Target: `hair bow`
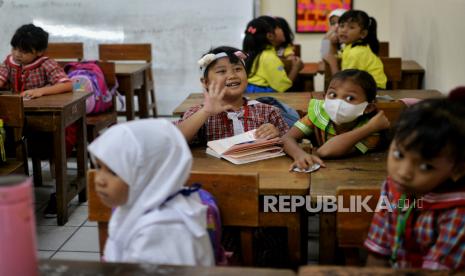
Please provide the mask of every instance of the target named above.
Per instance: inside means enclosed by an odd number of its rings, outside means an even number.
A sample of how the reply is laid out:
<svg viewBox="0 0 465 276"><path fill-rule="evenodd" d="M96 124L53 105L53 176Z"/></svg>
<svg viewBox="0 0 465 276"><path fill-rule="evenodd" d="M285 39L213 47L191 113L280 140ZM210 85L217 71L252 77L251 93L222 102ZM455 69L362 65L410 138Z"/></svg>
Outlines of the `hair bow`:
<svg viewBox="0 0 465 276"><path fill-rule="evenodd" d="M256 32L256 28L255 28L251 26L249 26L247 30L248 33L255 34Z"/></svg>

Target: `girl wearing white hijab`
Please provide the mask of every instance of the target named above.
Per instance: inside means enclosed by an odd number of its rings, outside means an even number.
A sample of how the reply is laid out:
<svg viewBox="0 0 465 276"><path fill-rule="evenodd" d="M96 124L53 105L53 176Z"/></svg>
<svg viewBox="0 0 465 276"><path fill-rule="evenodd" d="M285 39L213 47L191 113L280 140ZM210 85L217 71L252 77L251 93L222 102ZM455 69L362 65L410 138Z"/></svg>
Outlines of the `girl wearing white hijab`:
<svg viewBox="0 0 465 276"><path fill-rule="evenodd" d="M115 209L109 223L109 233L104 252L104 260L112 262L147 262L161 264L210 266L214 264L213 250L206 228L206 207L201 202L197 191L184 196L178 192L184 188L191 169L192 157L184 137L178 129L168 121L157 119L147 119L114 125L89 145L88 149L95 161L97 168L95 183L96 190L103 203Z"/></svg>

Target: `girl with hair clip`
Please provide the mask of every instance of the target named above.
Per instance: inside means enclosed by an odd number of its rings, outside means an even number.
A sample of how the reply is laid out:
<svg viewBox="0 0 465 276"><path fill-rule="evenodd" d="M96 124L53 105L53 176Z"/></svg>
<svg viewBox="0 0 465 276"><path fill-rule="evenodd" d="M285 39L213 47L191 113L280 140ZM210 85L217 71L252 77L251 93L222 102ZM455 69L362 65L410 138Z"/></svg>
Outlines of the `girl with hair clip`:
<svg viewBox="0 0 465 276"><path fill-rule="evenodd" d="M465 86L450 93L450 98L425 100L406 109L399 119L389 151L387 161L387 179L382 185L380 198L388 208L381 208L374 215L365 245L371 251L367 261L368 266L392 266L396 268L419 268L449 270L465 270L465 121Z"/></svg>
<svg viewBox="0 0 465 276"><path fill-rule="evenodd" d="M356 10L350 10L342 14L339 19L338 28L338 35L339 43L345 44L339 57L341 57L341 70L348 69L357 69L366 71L372 75L376 82L378 88L385 89L386 87L387 78L384 72L384 68L381 59L377 56L379 51L379 42L377 36L377 25L376 21L373 17L369 17L364 11ZM336 56L337 52L337 44L332 42L329 53L324 58L328 63L333 74L340 71Z"/></svg>
<svg viewBox="0 0 465 276"><path fill-rule="evenodd" d="M291 68L287 74L285 68L283 61L279 57L276 50L285 40L283 31L274 18L267 16L261 16L249 22L246 28L243 43L243 51L249 55L246 61L246 66L248 74L248 80L249 84L247 87L247 93L270 92L283 92L287 90L291 87L299 72L303 67L303 63L299 57L292 55L287 58L291 64Z"/></svg>
<svg viewBox="0 0 465 276"><path fill-rule="evenodd" d="M306 169L312 166L314 158L300 148L296 141L306 137L310 138L312 144L318 147L316 154L321 158L337 158L358 152L363 154L370 150L376 149L382 142L380 132L388 128L390 124L383 111L377 111L375 106L376 90L376 84L371 75L364 71L353 69L349 69L338 72L333 77L325 94L325 100L312 99L309 103L308 112L306 116L295 123L288 133L283 137L284 150L295 160L290 169L294 167L301 169Z"/></svg>
<svg viewBox="0 0 465 276"><path fill-rule="evenodd" d="M115 125L106 131L90 144L88 149L96 166L95 189L102 202L109 207L115 208L109 223L109 233L104 252L104 259L109 262L149 263L179 265L212 266L214 262L212 247L207 230L207 207L203 205L196 189L184 187L191 170L192 158L190 150L181 132L167 120L157 119L145 119Z"/></svg>
<svg viewBox="0 0 465 276"><path fill-rule="evenodd" d="M236 48L221 46L211 50L200 59L199 63L202 74L201 80L204 90L204 101L203 105L191 107L176 124L189 142L193 141L205 144L209 141L221 139L256 129L255 137L270 139L284 135L289 128L282 117L279 108L244 98L243 95L247 86L247 75L245 67L245 54Z"/></svg>
<svg viewBox="0 0 465 276"><path fill-rule="evenodd" d="M294 35L288 23L284 18L280 17L273 17L276 21L278 27L282 29L282 33L284 36L284 42L281 44L276 48L277 54L280 58L287 58L287 57L295 55L293 42L294 40ZM278 34L280 34L279 31Z"/></svg>

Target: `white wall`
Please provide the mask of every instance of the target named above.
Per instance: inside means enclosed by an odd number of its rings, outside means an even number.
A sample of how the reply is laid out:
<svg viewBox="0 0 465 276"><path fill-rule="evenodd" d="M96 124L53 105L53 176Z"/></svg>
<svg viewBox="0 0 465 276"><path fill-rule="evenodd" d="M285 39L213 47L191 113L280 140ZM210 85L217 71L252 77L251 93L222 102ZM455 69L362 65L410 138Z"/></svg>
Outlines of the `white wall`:
<svg viewBox="0 0 465 276"><path fill-rule="evenodd" d="M378 21L378 38L382 41L390 41L390 56L416 60L426 71L424 89L437 89L444 93L459 85L465 85L465 37L463 15L465 8L465 0L354 0L354 8L364 10ZM295 24L295 0L261 0L261 14L282 16L287 19L293 29ZM319 61L319 48L323 34L296 34L296 43L302 44L302 57L305 62Z"/></svg>
<svg viewBox="0 0 465 276"><path fill-rule="evenodd" d="M425 82L425 88L437 89L444 93L448 93L452 89L460 85L465 85L465 43L463 13L465 9L465 0L391 0L390 8L391 12L391 32L390 49L392 54L403 58L415 60L426 69Z"/></svg>

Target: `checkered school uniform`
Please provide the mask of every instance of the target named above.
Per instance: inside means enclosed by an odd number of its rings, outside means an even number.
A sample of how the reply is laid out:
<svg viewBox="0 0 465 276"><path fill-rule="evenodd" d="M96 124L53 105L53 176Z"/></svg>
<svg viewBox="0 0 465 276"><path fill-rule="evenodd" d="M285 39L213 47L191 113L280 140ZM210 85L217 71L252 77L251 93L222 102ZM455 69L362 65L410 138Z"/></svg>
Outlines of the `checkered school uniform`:
<svg viewBox="0 0 465 276"><path fill-rule="evenodd" d="M334 126L324 108L324 100L312 99L309 103L307 115L302 118L293 125L304 133L312 142L315 146L319 147L323 145L326 141L335 136L342 133L336 133ZM363 154L370 150L376 149L381 142L381 138L380 133L372 133L367 137L356 143L354 147ZM354 128L358 128L366 124L371 119L366 117L359 120L359 121Z"/></svg>
<svg viewBox="0 0 465 276"><path fill-rule="evenodd" d="M288 130L288 126L284 121L278 108L255 101L249 101L244 98L244 104L238 112L240 114L239 119L242 123L244 128L244 132L255 129L266 123L272 123L279 131L281 136L285 134ZM201 127L194 140L203 143L214 140L216 140L234 136L233 120L228 118L227 112L223 112L209 117L205 124ZM191 108L185 112L182 118L175 123L178 124L190 117L203 107L199 105Z"/></svg>
<svg viewBox="0 0 465 276"><path fill-rule="evenodd" d="M56 84L70 81L70 80L64 71L57 62L47 57L41 57L29 64L22 66L14 62L13 58L10 54L0 66L0 79L9 84L12 91L20 93L27 90L34 89Z"/></svg>
<svg viewBox="0 0 465 276"><path fill-rule="evenodd" d="M397 257L393 266L401 268L453 269L465 270L465 177L457 182L447 181L433 191L424 195L420 201L416 200L416 204L407 220L405 234L397 252ZM400 210L393 207L393 212L384 209L374 215L367 239L364 244L371 252L387 257L391 257L394 247L397 223ZM396 190L392 179L388 178L382 187L381 195L387 198L391 206L398 205L401 194ZM413 198L409 198L409 203L413 202Z"/></svg>

